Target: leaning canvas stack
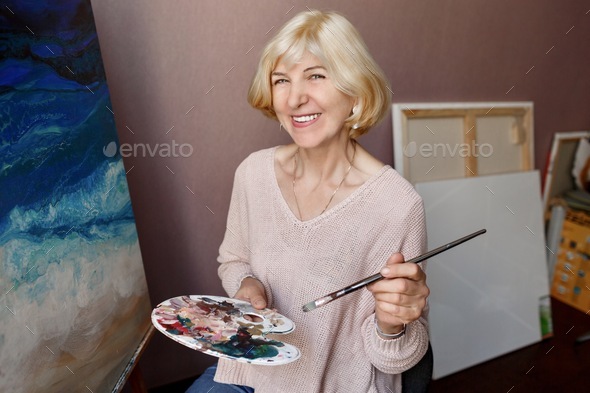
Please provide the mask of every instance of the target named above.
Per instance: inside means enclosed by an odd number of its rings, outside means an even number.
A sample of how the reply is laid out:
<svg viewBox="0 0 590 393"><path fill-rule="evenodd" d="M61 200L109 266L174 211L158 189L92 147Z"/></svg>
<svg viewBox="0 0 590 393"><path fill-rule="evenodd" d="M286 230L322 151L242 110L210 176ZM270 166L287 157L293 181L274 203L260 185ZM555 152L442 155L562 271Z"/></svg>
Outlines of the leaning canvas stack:
<svg viewBox="0 0 590 393"><path fill-rule="evenodd" d="M430 333L434 354L434 379L439 378L539 341L551 333L551 316L549 308L549 282L546 262L540 178L539 171L533 171L533 153L532 103L453 103L449 104L394 104L394 145L396 169L413 183L424 200L427 222L429 248L443 243L448 239L478 228L487 228L486 235L461 248L432 259L428 266L428 277L430 289Z"/></svg>
<svg viewBox="0 0 590 393"><path fill-rule="evenodd" d="M550 252L549 258L552 276L551 296L585 313L590 309L590 247L590 153L589 132L582 132L555 133L547 174L545 189L545 208L548 221L548 241L547 248Z"/></svg>
<svg viewBox="0 0 590 393"><path fill-rule="evenodd" d="M583 211L568 210L563 225L561 233L561 243L556 254L557 258L554 271L551 295L557 299L574 307L584 312L590 311L590 216Z"/></svg>

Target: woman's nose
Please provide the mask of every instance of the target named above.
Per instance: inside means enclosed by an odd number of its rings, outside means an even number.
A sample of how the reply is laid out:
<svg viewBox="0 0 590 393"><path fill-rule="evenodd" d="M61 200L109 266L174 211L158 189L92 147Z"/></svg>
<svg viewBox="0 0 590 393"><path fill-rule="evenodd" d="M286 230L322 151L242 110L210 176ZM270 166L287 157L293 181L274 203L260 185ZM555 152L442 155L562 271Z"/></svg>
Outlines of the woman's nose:
<svg viewBox="0 0 590 393"><path fill-rule="evenodd" d="M308 97L307 92L303 83L292 82L289 92L288 100L288 104L290 108L295 109L306 103L308 101Z"/></svg>

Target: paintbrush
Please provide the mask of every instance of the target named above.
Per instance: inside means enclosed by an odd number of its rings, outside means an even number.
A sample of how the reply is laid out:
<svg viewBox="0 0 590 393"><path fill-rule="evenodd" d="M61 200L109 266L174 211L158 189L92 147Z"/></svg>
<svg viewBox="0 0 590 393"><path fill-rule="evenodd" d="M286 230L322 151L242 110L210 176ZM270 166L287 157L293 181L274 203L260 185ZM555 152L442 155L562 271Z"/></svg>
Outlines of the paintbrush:
<svg viewBox="0 0 590 393"><path fill-rule="evenodd" d="M302 308L305 313L313 310L343 296L353 292L365 286L384 278L380 273L378 273L357 282L340 290L336 291L318 299L306 304ZM486 229L482 229L471 234L444 245L434 249L419 256L404 262L406 263L418 263L443 252L467 241L486 232Z"/></svg>

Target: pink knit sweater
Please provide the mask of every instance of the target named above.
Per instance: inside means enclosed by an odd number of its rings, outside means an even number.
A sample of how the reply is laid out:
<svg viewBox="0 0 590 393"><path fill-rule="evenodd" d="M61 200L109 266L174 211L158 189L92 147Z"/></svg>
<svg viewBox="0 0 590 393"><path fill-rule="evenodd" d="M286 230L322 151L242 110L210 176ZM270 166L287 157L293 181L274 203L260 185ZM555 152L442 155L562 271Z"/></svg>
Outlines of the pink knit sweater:
<svg viewBox="0 0 590 393"><path fill-rule="evenodd" d="M223 286L230 297L236 293L243 278L251 274L261 281L265 287L269 305L296 322L296 331L285 336L277 335L272 338L296 345L302 353L300 360L281 366L261 366L220 359L215 381L254 387L257 393L301 392L305 393L372 392L401 392L401 373L416 364L427 350L428 338L426 315L407 326L405 335L395 340L382 340L374 330L374 299L368 290L362 289L306 314L302 310L303 305L330 292L337 290L379 271L392 253L400 251L407 260L425 251L426 239L422 200L409 183L387 165L344 200L316 218L302 222L291 212L279 189L274 170L274 147L254 153L243 162L236 171L225 237L220 247L219 272Z"/></svg>

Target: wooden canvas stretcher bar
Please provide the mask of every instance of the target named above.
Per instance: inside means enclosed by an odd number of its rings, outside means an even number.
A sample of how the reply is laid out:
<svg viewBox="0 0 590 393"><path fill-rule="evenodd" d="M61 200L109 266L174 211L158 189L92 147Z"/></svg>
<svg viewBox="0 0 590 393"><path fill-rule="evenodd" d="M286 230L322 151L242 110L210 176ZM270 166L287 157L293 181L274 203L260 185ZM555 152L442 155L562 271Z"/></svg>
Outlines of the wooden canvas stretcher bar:
<svg viewBox="0 0 590 393"><path fill-rule="evenodd" d="M411 182L438 180L532 170L534 166L533 141L533 104L529 102L491 102L487 103L413 103L393 105L393 118L395 169Z"/></svg>

